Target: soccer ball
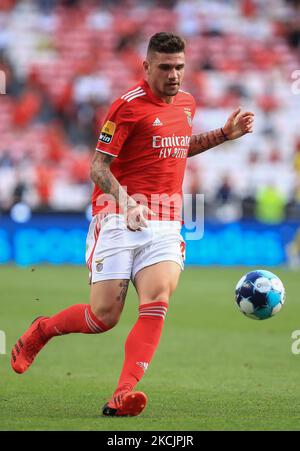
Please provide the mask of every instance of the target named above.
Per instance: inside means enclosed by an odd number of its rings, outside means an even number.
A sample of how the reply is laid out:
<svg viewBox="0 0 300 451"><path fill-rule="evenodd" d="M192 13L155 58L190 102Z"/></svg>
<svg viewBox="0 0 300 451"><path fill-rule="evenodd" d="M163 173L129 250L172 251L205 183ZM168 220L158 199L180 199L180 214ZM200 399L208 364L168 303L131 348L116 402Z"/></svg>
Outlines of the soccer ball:
<svg viewBox="0 0 300 451"><path fill-rule="evenodd" d="M248 273L242 277L236 285L235 294L236 303L239 309L243 314L252 319L261 320L267 319L274 315L280 311L285 301L285 289L280 279L276 275L269 271L265 270L256 270Z"/></svg>

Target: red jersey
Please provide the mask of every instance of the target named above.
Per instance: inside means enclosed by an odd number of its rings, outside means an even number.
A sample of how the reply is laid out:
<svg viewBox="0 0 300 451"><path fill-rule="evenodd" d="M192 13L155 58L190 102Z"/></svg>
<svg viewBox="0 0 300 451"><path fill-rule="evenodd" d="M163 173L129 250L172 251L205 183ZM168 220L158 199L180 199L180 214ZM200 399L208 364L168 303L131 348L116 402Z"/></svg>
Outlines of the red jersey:
<svg viewBox="0 0 300 451"><path fill-rule="evenodd" d="M181 220L182 198L182 186L192 129L192 121L195 111L195 100L190 94L180 90L173 98L173 102L168 104L154 95L146 81L142 81L123 95L112 104L108 113L97 144L96 150L115 157L110 166L111 171L118 181L136 201L146 205L158 215L151 219L176 220ZM93 215L102 212L118 212L118 207L103 194L99 187L95 186L92 197Z"/></svg>

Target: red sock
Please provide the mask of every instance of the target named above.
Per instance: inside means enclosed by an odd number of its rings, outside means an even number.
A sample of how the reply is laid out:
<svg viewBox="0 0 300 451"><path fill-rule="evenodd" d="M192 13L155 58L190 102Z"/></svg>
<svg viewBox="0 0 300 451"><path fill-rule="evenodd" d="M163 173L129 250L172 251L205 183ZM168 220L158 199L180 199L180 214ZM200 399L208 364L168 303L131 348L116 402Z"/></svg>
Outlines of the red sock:
<svg viewBox="0 0 300 451"><path fill-rule="evenodd" d="M158 346L168 306L166 302L160 301L142 305L139 308L139 318L130 332L125 343L125 358L122 371L119 379L117 391L125 385L131 390L143 376Z"/></svg>
<svg viewBox="0 0 300 451"><path fill-rule="evenodd" d="M41 321L40 326L42 333L49 339L55 336L68 334L70 333L74 333L95 334L104 332L110 329L95 316L91 310L90 304L76 304L64 310L45 320Z"/></svg>

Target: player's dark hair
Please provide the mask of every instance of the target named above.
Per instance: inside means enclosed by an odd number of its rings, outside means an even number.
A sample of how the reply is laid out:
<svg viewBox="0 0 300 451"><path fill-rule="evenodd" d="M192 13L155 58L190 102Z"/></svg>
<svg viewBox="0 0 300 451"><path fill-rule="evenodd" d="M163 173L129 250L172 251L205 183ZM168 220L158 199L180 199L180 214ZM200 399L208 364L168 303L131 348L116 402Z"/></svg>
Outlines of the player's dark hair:
<svg viewBox="0 0 300 451"><path fill-rule="evenodd" d="M149 42L147 51L147 55L152 52L165 53L179 53L185 51L185 41L179 36L172 33L163 32L159 32L152 36Z"/></svg>

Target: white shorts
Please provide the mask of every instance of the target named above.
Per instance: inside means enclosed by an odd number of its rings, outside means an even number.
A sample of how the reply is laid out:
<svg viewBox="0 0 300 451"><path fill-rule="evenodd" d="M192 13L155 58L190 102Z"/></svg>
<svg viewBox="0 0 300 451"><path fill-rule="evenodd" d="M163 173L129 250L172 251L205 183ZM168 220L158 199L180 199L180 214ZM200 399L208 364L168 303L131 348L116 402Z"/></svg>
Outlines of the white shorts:
<svg viewBox="0 0 300 451"><path fill-rule="evenodd" d="M163 261L173 261L179 264L182 270L184 269L185 247L185 243L180 233L181 225L179 221L148 221L148 227L140 231L133 232L127 229L123 216L116 214L109 214L103 219L98 215L94 216L91 222L88 233L86 244L86 262L90 272L90 282L92 283L103 280L118 279L129 279L133 280L138 271L147 266Z"/></svg>

